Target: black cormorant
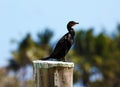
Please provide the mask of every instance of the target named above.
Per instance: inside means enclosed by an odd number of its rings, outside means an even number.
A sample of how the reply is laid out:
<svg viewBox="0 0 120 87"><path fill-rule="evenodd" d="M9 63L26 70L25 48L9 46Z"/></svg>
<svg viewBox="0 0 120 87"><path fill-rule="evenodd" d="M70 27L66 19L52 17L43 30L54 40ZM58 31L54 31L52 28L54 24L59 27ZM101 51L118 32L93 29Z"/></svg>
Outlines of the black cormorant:
<svg viewBox="0 0 120 87"><path fill-rule="evenodd" d="M73 28L72 27L77 24L79 23L72 21L70 21L67 25L68 33L67 33L60 39L56 45L56 46L53 51L50 55L50 56L47 57L40 60L47 60L51 59L51 58L56 60L59 61L65 61L65 56L68 52L72 45L74 40L75 32Z"/></svg>

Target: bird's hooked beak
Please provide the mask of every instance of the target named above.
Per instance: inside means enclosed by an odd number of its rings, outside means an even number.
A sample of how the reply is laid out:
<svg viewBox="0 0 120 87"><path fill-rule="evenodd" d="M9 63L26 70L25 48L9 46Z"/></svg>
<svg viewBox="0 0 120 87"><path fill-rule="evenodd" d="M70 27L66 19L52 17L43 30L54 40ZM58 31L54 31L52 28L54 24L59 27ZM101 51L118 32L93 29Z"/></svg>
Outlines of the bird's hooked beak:
<svg viewBox="0 0 120 87"><path fill-rule="evenodd" d="M77 25L75 24L80 24L78 22L74 22L72 26Z"/></svg>
<svg viewBox="0 0 120 87"><path fill-rule="evenodd" d="M75 24L80 24L77 22L75 22Z"/></svg>

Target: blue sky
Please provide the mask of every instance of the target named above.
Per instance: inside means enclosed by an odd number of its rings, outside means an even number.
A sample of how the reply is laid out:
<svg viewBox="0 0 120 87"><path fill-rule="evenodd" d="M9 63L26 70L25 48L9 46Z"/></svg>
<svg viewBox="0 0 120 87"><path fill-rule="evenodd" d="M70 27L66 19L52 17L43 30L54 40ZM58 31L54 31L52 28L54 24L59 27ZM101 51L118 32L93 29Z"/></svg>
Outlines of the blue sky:
<svg viewBox="0 0 120 87"><path fill-rule="evenodd" d="M15 44L11 44L10 41L13 38L18 40L18 41L22 40L22 39L28 32L31 33L33 38L35 39L37 38L36 35L37 33L42 31L46 28L49 27L53 32L54 30L54 40L58 39L60 37L65 33L67 32L66 27L66 23L71 20L73 20L79 22L79 23L80 24L75 27L78 31L78 28L81 28L86 29L92 27L96 28L95 29L95 33L98 33L102 31L102 28L105 28L107 32L111 33L111 32L115 31L116 26L119 22L120 24L120 0L0 0L0 49L0 65L4 65L6 64L6 60L11 57L11 55L10 51L16 49L17 45Z"/></svg>

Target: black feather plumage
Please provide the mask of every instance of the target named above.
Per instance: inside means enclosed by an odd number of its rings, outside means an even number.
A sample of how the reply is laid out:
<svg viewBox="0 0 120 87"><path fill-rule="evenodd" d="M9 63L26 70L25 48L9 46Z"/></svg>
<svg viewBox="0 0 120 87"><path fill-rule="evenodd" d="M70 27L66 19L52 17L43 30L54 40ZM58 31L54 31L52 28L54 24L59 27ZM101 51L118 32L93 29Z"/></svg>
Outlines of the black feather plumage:
<svg viewBox="0 0 120 87"><path fill-rule="evenodd" d="M74 29L71 27L75 25L75 24L79 24L77 22L71 21L67 24L68 33L67 33L59 40L54 49L50 56L47 57L40 60L47 60L51 58L55 59L59 61L65 61L65 55L67 54L73 43L75 34Z"/></svg>

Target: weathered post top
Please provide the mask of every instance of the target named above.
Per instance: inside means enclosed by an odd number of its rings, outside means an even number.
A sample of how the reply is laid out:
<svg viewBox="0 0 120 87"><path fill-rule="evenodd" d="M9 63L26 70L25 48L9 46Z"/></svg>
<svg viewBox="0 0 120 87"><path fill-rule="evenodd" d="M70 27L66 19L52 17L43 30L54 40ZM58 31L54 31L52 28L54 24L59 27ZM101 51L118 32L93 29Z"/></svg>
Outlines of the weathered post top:
<svg viewBox="0 0 120 87"><path fill-rule="evenodd" d="M35 87L73 87L73 71L74 63L70 62L54 61L46 61L36 60L34 61L33 61L34 77L34 81Z"/></svg>
<svg viewBox="0 0 120 87"><path fill-rule="evenodd" d="M35 60L34 62L33 60L33 65L37 67L38 68L46 68L59 67L74 67L74 63L70 62L66 62L58 61L47 61Z"/></svg>

